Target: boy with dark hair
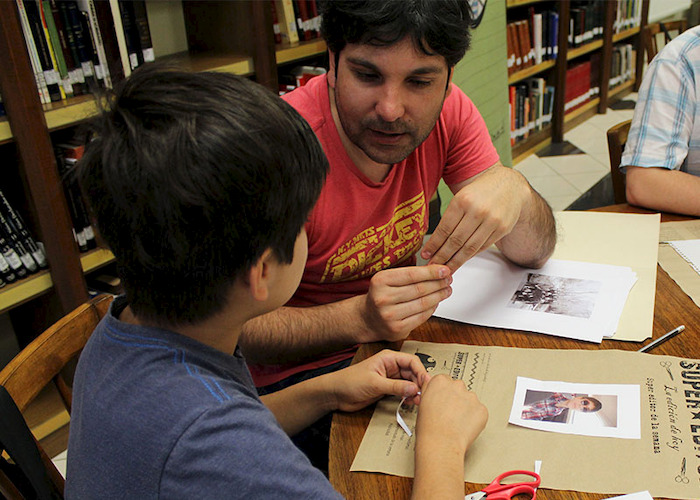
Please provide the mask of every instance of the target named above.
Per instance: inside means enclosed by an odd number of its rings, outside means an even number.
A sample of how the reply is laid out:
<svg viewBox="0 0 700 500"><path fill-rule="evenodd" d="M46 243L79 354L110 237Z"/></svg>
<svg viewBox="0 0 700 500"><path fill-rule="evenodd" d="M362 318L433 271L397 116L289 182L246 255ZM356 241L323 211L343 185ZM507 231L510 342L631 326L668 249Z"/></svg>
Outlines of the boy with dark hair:
<svg viewBox="0 0 700 500"><path fill-rule="evenodd" d="M93 135L76 174L103 238L114 252L126 293L117 299L84 348L76 371L68 456L66 494L67 498L334 498L339 495L288 438L332 410L355 411L390 393L421 403L416 432L416 494L426 494L433 489L458 498L463 495L464 453L486 423L486 410L461 381L429 376L417 357L388 350L350 368L289 387L260 399L237 345L242 324L285 303L298 285L307 255L305 220L320 191L328 167L325 157L309 126L291 107L258 85L239 77L218 73L187 73L154 65L140 67L117 90L104 113L93 121Z"/></svg>

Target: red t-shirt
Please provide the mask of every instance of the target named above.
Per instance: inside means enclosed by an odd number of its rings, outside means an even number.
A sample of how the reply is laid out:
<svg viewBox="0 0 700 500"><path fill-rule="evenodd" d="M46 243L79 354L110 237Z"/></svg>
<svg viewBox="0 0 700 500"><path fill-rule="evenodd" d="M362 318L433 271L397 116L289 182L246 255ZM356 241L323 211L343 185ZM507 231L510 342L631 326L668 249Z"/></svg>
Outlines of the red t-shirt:
<svg viewBox="0 0 700 500"><path fill-rule="evenodd" d="M370 180L356 168L345 150L332 117L326 75L311 79L307 85L285 95L284 99L306 119L316 134L329 160L330 171L323 189L306 225L309 243L308 261L298 290L287 305L302 307L326 304L366 293L372 276L378 271L392 267L414 264L428 227L428 205L442 177L448 185L455 185L481 172L499 160L482 117L469 98L453 84L435 127L425 141L403 161L393 166L384 180L378 183ZM257 386L267 385L300 371L323 366L351 357L357 349L351 348L303 365L268 366L252 365L251 369Z"/></svg>

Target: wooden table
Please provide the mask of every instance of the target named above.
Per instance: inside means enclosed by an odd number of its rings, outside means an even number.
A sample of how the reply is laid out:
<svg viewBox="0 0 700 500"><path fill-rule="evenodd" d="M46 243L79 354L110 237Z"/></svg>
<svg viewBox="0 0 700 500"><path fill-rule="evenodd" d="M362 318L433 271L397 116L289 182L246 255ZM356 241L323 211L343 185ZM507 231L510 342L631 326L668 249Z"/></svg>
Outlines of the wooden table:
<svg viewBox="0 0 700 500"><path fill-rule="evenodd" d="M330 439L329 478L334 487L348 499L405 499L410 498L413 479L377 473L348 472L352 463L374 410L372 406L355 413L338 413L334 415ZM603 349L636 350L649 341L635 342L605 340L600 344L596 344L552 336L464 324L432 317L428 322L413 331L408 338L412 340L490 346L503 346L525 348L570 349ZM654 339L683 323L686 327L684 334L668 341L654 349L653 353L696 359L700 358L700 310L663 269L658 267L653 332ZM588 500L609 498L613 495L539 489L536 498L543 500L566 500L574 498ZM401 343L375 343L362 346L355 358L355 362L364 359L384 348L400 349ZM603 211L633 213L653 213L626 205L615 205L598 210ZM485 485L465 483L465 493L477 491ZM661 221L687 220L687 217L664 214Z"/></svg>

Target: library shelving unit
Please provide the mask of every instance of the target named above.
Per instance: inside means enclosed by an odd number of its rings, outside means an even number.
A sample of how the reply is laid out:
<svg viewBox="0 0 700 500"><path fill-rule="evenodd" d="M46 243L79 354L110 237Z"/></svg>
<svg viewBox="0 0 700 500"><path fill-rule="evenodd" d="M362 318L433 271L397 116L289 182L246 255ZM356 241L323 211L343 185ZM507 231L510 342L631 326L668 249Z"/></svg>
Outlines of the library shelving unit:
<svg viewBox="0 0 700 500"><path fill-rule="evenodd" d="M12 185L4 186L5 173L0 179L0 188L13 191L14 198L21 198L21 211L35 237L43 242L50 268L0 288L0 313L13 312L21 305L36 302L38 298L49 296L53 307L41 306L49 309L43 323L33 324L35 330L23 335L30 338L88 298L86 275L113 261L113 254L102 247L82 254L73 239L72 225L58 172L53 146L54 136L64 129L75 127L95 113L97 108L94 96L82 96L47 105L41 105L22 30L16 1L0 1L0 90L7 113L0 121L0 157L5 158L2 167L11 171ZM243 1L211 1L153 2L152 7L159 9L177 9L176 13L184 22L186 50L155 55L175 59L183 66L195 71L223 71L250 77L274 91L278 88L277 66L325 53L325 44L319 39L291 45L275 45L270 3L253 0ZM169 25L152 27L151 32L154 37L177 28ZM149 15L149 23L160 22ZM159 40L153 39L154 48Z"/></svg>
<svg viewBox="0 0 700 500"><path fill-rule="evenodd" d="M638 89L641 82L644 60L644 48L641 33L648 20L649 0L641 0L641 18L638 26L617 33L613 30L617 5L621 0L604 1L603 37L576 47L570 47L568 42L571 2L567 0L506 0L507 18L513 16L522 18L523 13L530 7L541 8L545 6L556 10L559 16L558 25L558 52L557 57L513 73L508 78L508 84L512 85L523 81L531 77L544 77L555 89L554 103L551 123L539 131L530 134L526 139L516 143L512 148L513 163L516 163L530 154L552 143L562 142L566 131L597 113L605 113L610 104L621 99L627 94ZM566 78L566 70L573 62L589 57L593 54L599 54L599 95L569 112L565 112ZM632 78L612 88L609 87L614 45L622 42L631 44L636 54L634 63L635 71Z"/></svg>

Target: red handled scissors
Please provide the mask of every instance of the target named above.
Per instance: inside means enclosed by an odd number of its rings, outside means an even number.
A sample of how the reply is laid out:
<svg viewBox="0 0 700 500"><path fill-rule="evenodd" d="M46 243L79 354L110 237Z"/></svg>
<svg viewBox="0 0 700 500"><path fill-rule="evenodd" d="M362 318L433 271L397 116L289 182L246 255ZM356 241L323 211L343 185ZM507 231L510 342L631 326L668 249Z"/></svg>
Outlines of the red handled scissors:
<svg viewBox="0 0 700 500"><path fill-rule="evenodd" d="M521 470L512 470L503 473L496 477L488 486L477 492L465 496L465 500L481 500L485 499L492 500L510 500L520 494L530 495L530 500L535 500L536 496L536 488L539 487L541 479L539 474L531 471ZM533 481L522 481L505 484L503 480L512 476L522 476L520 475L530 476Z"/></svg>

